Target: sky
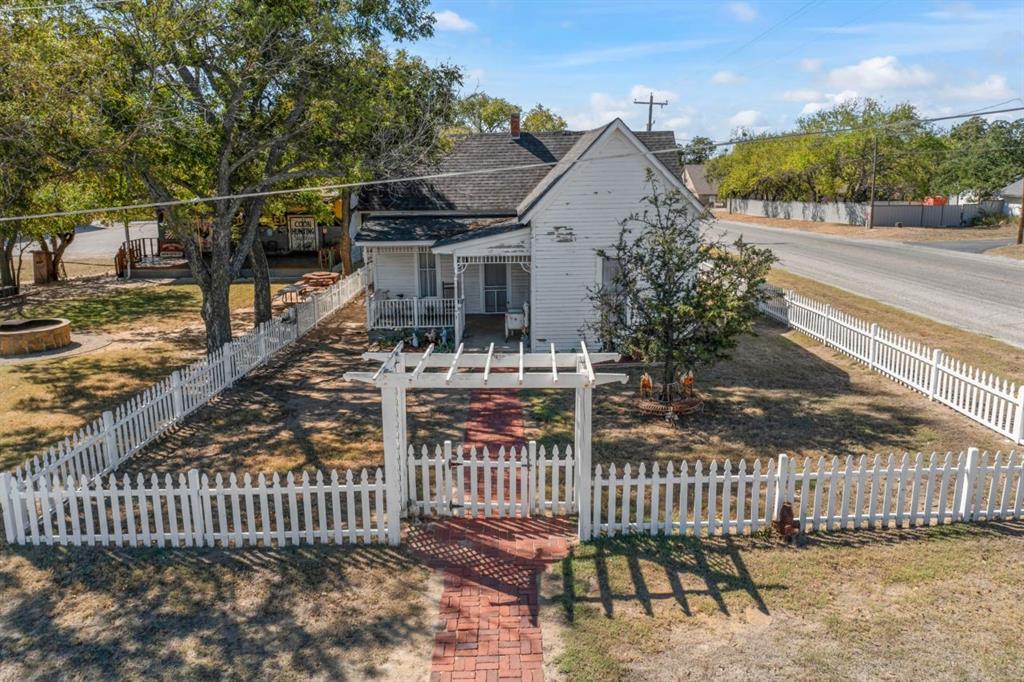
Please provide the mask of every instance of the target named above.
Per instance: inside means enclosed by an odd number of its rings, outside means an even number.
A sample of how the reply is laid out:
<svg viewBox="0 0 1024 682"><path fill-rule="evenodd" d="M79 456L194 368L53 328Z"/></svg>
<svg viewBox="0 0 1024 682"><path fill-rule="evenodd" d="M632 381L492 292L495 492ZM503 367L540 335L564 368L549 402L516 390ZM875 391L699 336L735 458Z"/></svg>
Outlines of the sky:
<svg viewBox="0 0 1024 682"><path fill-rule="evenodd" d="M911 102L927 117L970 111L1013 100L1004 106L1024 106L1024 0L1005 2L928 2L877 0L842 2L831 0L754 0L733 2L533 0L436 0L432 6L436 21L434 37L405 46L431 63L450 62L464 68L466 92L480 90L529 108L540 102L565 117L571 129L589 129L619 117L636 130L646 125L647 107L633 104L633 99L647 99L650 92L669 105L655 109L655 129L672 129L681 141L698 134L724 140L740 127L758 132L791 128L798 117L850 98L870 96L889 104Z"/></svg>

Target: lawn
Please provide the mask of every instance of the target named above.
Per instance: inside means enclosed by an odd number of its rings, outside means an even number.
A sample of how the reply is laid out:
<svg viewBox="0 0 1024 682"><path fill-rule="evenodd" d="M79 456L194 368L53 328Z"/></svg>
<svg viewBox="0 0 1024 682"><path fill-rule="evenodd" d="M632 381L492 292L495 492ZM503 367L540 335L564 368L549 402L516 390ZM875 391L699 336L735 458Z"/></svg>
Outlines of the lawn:
<svg viewBox="0 0 1024 682"><path fill-rule="evenodd" d="M801 548L788 548L756 538L718 538L714 539L629 537L596 541L581 546L543 576L541 615L549 677L575 680L789 679L1023 679L1024 661L1020 624L1024 619L1024 526L1018 523L934 527L914 530L862 531L808 537Z"/></svg>
<svg viewBox="0 0 1024 682"><path fill-rule="evenodd" d="M1018 260L1024 260L1024 244L1011 244L1011 245L999 247L985 251L987 255L1001 256Z"/></svg>
<svg viewBox="0 0 1024 682"><path fill-rule="evenodd" d="M628 385L610 384L595 390L593 414L593 457L595 463L724 458L740 459L769 458L781 453L810 457L902 451L958 451L970 445L992 450L1011 448L1007 440L963 416L889 380L795 332L764 320L757 324L757 336L743 337L732 358L696 375L696 387L706 400L704 411L681 419L679 426L641 415L633 406L642 369L636 365L623 368L631 376ZM572 442L573 396L570 392L537 390L527 393L527 436L542 441Z"/></svg>
<svg viewBox="0 0 1024 682"><path fill-rule="evenodd" d="M201 298L197 285L157 285L139 282L122 283L112 278L79 281L34 289L25 316L64 317L72 322L73 333L102 334L109 344L93 352L61 359L0 365L0 424L0 468L6 468L37 454L131 396L166 376L176 368L198 359L204 351L205 338L200 313ZM252 325L252 284L233 285L230 300L234 313L235 333L242 333Z"/></svg>
<svg viewBox="0 0 1024 682"><path fill-rule="evenodd" d="M97 548L0 548L0 679L209 679L426 680L433 637L432 627L440 590L425 567L404 550L374 545L353 547L308 547L292 550L108 550Z"/></svg>
<svg viewBox="0 0 1024 682"><path fill-rule="evenodd" d="M775 268L769 275L769 283L831 304L835 308L930 346L941 348L945 354L957 358L1019 384L1024 383L1024 349L975 333L919 316L859 295Z"/></svg>
<svg viewBox="0 0 1024 682"><path fill-rule="evenodd" d="M178 472L194 467L209 471L283 471L344 469L383 465L380 390L370 385L345 381L344 372L373 367L360 358L368 343L362 299L357 299L261 368L191 416L183 426L124 465L127 472ZM410 443L420 445L462 440L469 402L468 391L408 391L408 433Z"/></svg>

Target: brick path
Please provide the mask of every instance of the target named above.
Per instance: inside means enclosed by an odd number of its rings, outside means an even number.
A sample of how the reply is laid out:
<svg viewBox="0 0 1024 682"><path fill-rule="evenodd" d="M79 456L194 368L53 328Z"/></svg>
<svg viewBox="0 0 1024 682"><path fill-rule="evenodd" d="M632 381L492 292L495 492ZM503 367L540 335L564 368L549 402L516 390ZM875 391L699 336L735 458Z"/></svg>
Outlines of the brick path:
<svg viewBox="0 0 1024 682"><path fill-rule="evenodd" d="M566 556L575 534L575 524L567 518L532 517L528 518L454 519L446 518L410 530L408 544L428 565L442 572L444 584L431 671L431 682L447 682L451 680L475 680L490 682L509 680L540 681L543 677L543 651L538 616L537 574L548 564Z"/></svg>
<svg viewBox="0 0 1024 682"><path fill-rule="evenodd" d="M411 530L406 541L427 564L442 574L444 585L431 668L431 681L470 680L497 682L504 680L540 681L543 677L543 649L538 617L537 578L544 566L565 557L575 536L575 523L564 518L533 517L527 518L442 518ZM523 405L517 391L474 390L471 394L465 441L469 445L498 447L524 445Z"/></svg>

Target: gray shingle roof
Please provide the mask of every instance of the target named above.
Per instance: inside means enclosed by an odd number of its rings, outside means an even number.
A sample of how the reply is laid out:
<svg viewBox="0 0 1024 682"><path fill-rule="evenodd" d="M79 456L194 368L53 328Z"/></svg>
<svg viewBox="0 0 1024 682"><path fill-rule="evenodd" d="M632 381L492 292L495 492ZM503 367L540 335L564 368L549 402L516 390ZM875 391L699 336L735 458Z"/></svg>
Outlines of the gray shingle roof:
<svg viewBox="0 0 1024 682"><path fill-rule="evenodd" d="M474 233L495 226L505 226L511 224L520 227L515 221L515 216L484 215L459 217L443 216L385 216L365 218L360 229L355 238L356 242L432 242L470 233Z"/></svg>
<svg viewBox="0 0 1024 682"><path fill-rule="evenodd" d="M457 140L451 152L433 166L418 169L419 174L457 172L546 163L533 168L512 170L373 187L360 193L358 211L396 211L443 210L467 213L514 213L516 208L547 175L557 161L563 158L583 136L593 132L564 131L552 133L523 133L519 140L511 140L507 133L481 134L468 135ZM675 135L670 131L635 132L649 150L675 149ZM659 158L678 178L680 171L677 152L658 154Z"/></svg>
<svg viewBox="0 0 1024 682"><path fill-rule="evenodd" d="M1022 189L1024 189L1024 178L1023 178L1011 183L999 191L999 195L1006 199L1010 198L1019 199L1022 197Z"/></svg>

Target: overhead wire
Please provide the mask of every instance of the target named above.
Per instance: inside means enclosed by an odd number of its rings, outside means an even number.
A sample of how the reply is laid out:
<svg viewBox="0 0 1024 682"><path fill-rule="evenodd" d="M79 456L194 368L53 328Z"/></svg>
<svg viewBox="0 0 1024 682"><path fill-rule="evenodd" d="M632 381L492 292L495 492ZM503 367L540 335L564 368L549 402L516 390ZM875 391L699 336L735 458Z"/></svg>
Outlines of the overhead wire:
<svg viewBox="0 0 1024 682"><path fill-rule="evenodd" d="M558 164L558 160L460 171L454 171L372 180L240 193L164 201L49 212L25 215L0 217L0 223L116 212L198 205L206 203L311 192L323 193L338 190L391 185L486 174L548 168ZM876 130L913 124L917 125L959 119L981 114L986 115L1024 111L1024 106L972 113L965 113L870 126L856 126L820 131L799 131L755 138L745 138L714 142L711 146L715 148L776 139L786 139L798 137L831 135L849 132ZM664 149L621 153L595 156L576 160L573 164L578 164L640 156L649 158L664 154L679 152L679 146Z"/></svg>

